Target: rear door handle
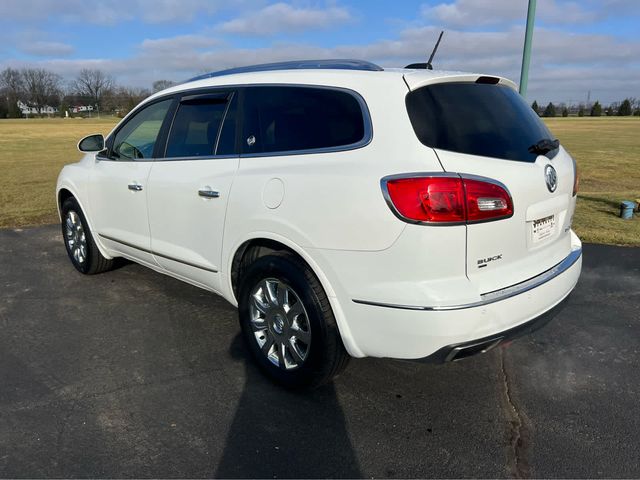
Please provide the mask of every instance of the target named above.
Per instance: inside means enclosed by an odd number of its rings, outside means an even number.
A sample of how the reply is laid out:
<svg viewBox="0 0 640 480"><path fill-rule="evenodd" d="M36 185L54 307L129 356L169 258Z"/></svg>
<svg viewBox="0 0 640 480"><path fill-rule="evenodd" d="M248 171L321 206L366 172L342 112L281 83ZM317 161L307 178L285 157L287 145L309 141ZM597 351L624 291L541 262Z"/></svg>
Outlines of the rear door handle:
<svg viewBox="0 0 640 480"><path fill-rule="evenodd" d="M141 191L143 188L143 186L137 183L133 183L128 185L128 189L132 191Z"/></svg>
<svg viewBox="0 0 640 480"><path fill-rule="evenodd" d="M202 197L209 198L219 198L220 194L218 191L214 191L209 187L205 187L202 189L198 190L198 195Z"/></svg>

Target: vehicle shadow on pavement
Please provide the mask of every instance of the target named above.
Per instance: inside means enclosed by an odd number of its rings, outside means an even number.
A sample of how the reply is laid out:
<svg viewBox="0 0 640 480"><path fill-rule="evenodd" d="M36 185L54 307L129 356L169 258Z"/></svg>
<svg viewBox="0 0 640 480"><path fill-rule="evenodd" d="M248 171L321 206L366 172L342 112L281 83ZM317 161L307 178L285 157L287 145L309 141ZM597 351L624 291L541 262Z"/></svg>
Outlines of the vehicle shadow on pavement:
<svg viewBox="0 0 640 480"><path fill-rule="evenodd" d="M356 455L346 429L345 417L337 398L335 387L331 384L310 391L296 392L284 390L265 378L253 363L240 335L236 335L231 345L230 354L233 360L244 363L245 385L237 406L234 418L228 433L223 454L215 474L219 478L268 478L285 477L290 478L333 477L362 478Z"/></svg>

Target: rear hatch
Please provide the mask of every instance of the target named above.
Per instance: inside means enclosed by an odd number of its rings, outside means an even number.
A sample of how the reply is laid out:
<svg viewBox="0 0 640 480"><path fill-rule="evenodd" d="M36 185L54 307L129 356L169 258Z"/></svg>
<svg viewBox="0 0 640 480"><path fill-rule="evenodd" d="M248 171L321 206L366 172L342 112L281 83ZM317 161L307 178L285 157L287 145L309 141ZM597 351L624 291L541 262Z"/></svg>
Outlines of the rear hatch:
<svg viewBox="0 0 640 480"><path fill-rule="evenodd" d="M462 80L441 82L418 85L406 82L412 90L406 97L407 108L415 133L424 145L434 149L445 171L491 178L504 185L512 197L513 213L512 217L467 225L467 275L483 294L524 281L549 269L564 259L571 252L571 225L575 204L575 164L570 155L560 146L541 120L511 85L496 78L476 76Z"/></svg>

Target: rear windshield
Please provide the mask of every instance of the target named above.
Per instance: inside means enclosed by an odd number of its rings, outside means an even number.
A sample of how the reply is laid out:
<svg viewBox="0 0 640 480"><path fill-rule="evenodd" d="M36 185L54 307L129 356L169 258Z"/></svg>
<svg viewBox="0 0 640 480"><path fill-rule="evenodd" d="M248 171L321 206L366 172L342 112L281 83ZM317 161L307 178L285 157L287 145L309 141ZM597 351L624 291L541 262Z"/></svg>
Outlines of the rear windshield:
<svg viewBox="0 0 640 480"><path fill-rule="evenodd" d="M421 143L430 147L462 153L519 161L534 162L537 157L537 153L531 153L529 149L541 140L554 138L539 117L516 91L509 87L495 84L461 83L436 83L409 93L406 98L406 106L415 132ZM557 153L557 149L548 153L549 157Z"/></svg>

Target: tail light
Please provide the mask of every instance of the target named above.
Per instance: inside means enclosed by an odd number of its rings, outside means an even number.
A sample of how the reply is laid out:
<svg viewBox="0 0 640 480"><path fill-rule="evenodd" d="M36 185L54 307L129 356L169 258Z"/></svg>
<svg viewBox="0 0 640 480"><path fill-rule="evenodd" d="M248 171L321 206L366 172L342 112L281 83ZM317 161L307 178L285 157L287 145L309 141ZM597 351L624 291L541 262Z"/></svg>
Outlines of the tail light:
<svg viewBox="0 0 640 480"><path fill-rule="evenodd" d="M413 223L448 224L472 223L502 219L513 215L513 203L510 195L504 186L492 180L479 177L468 177L455 175L447 176L402 176L385 177L382 181L383 192L393 212L403 220Z"/></svg>

